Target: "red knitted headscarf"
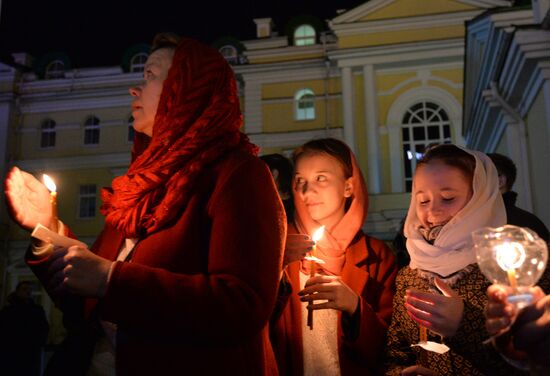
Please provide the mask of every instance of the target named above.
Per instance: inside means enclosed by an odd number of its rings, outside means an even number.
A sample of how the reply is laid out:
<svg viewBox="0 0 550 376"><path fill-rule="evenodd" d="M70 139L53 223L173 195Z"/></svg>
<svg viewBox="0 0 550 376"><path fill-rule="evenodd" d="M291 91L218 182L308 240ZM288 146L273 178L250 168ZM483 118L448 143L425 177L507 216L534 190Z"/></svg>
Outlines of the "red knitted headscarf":
<svg viewBox="0 0 550 376"><path fill-rule="evenodd" d="M197 177L206 167L231 151L242 150L255 155L259 149L248 141L248 137L239 131L242 124L242 119L233 71L218 51L190 39L183 39L176 48L170 70L164 83L155 119L151 138L139 133L135 137L132 153L133 160L126 174L114 179L111 188L104 188L102 192L103 205L100 210L106 217L107 223L117 228L127 238L140 237L162 229L184 210Z"/></svg>
<svg viewBox="0 0 550 376"><path fill-rule="evenodd" d="M336 275L340 275L345 261L345 252L361 228L366 218L368 209L368 194L366 185L360 169L352 152L349 150L352 166L352 180L353 192L349 206L342 219L332 228L325 229L324 236L317 242L316 255L326 263L319 266L324 270L325 274ZM293 180L294 199L296 210L295 222L298 229L301 233L305 233L311 235L322 225L311 217L307 208L296 189L296 185ZM309 261L302 260L302 269L305 273L309 271Z"/></svg>

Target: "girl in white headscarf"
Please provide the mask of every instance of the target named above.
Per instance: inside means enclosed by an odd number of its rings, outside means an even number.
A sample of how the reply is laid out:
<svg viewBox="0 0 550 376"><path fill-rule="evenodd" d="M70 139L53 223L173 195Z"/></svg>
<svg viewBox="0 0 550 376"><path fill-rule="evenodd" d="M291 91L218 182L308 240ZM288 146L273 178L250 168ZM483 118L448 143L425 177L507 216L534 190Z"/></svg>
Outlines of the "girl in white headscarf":
<svg viewBox="0 0 550 376"><path fill-rule="evenodd" d="M506 224L505 208L499 191L497 171L490 159L483 153L464 149L449 144L437 146L429 150L418 164L415 172L410 205L404 228L408 249L411 259L410 265L400 270L397 278L392 321L388 334L387 362L388 374L447 375L513 374L516 370L505 362L494 349L483 344L488 337L483 312L487 300L485 292L490 283L481 273L477 265L470 232L485 226L498 227ZM450 348L448 352L441 354L411 345L425 341L442 342ZM421 338L421 327L427 328L427 338Z"/></svg>

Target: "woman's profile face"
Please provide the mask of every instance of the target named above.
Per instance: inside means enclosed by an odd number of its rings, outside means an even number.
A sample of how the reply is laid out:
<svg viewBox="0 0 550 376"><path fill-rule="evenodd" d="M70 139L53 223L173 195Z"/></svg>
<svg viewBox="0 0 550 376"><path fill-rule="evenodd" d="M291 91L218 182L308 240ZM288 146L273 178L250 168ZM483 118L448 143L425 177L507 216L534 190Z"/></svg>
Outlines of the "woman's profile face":
<svg viewBox="0 0 550 376"><path fill-rule="evenodd" d="M151 137L153 132L153 128L155 117L163 87L163 83L167 76L172 63L174 53L174 49L168 48L162 48L153 52L147 59L144 69L144 80L142 84L129 89L130 93L134 98L132 102L132 115L134 119L133 127L136 131L144 133Z"/></svg>
<svg viewBox="0 0 550 376"><path fill-rule="evenodd" d="M414 181L414 193L416 201L416 214L423 227L430 228L437 226L444 225L452 219L470 200L472 196L472 190L471 183L461 170L443 163L434 161L430 163L420 165L415 172Z"/></svg>
<svg viewBox="0 0 550 376"><path fill-rule="evenodd" d="M309 155L299 158L296 164L295 181L298 196L304 203L311 217L318 222L331 228L339 222L343 217L345 213L345 208L346 198L352 196L352 191L351 178L345 179L343 168L335 158L326 154L316 154L314 155Z"/></svg>

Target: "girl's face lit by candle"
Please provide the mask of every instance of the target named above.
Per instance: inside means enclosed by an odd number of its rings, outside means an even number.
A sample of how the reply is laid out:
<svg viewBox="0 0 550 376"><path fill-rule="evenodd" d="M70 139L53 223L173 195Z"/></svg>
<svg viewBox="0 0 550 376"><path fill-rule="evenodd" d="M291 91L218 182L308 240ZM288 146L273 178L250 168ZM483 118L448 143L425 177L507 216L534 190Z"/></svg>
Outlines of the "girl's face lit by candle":
<svg viewBox="0 0 550 376"><path fill-rule="evenodd" d="M309 213L313 219L329 228L331 228L341 220L345 213L345 209L346 199L352 195L352 187L351 178L345 178L343 169L338 161L334 158L326 154L312 154L300 158L296 165L295 179L296 189L300 198L306 206Z"/></svg>

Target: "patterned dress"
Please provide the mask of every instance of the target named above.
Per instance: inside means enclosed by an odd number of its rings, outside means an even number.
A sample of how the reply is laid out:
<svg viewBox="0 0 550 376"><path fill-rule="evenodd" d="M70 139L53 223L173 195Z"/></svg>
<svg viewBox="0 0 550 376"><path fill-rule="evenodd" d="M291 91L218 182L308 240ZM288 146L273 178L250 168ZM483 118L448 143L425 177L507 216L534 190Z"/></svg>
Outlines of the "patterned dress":
<svg viewBox="0 0 550 376"><path fill-rule="evenodd" d="M407 267L401 269L396 280L396 293L394 297L392 319L388 333L388 341L386 356L386 375L399 375L404 368L418 364L434 371L439 375L523 375L527 374L510 365L491 345L482 343L490 337L485 328L485 321L484 310L487 300L486 290L490 284L476 265L472 264L458 273L453 279L444 279L464 300L464 314L457 333L452 338L442 338L428 330L428 341L444 343L451 349L446 354L440 354L426 351L417 346L411 348L411 344L419 343L419 327L407 314L404 302L406 290L410 288L433 292L438 291L433 282L434 274L421 271ZM540 284L543 289L548 291L548 278L543 278Z"/></svg>

